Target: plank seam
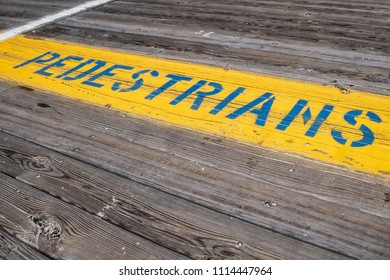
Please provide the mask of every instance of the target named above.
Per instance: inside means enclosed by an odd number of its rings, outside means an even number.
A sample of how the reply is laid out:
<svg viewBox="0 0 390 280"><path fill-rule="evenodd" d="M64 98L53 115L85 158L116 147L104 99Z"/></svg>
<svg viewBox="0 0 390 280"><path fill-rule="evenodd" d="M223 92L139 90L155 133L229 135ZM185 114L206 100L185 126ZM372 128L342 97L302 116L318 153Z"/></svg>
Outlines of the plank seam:
<svg viewBox="0 0 390 280"><path fill-rule="evenodd" d="M0 129L1 132L41 148L46 149L62 155L69 158L103 171L125 179L139 184L147 187L151 186L128 177L117 174L109 170L94 164L87 161L84 161L82 157L78 158L45 146L25 138L3 130L4 129ZM19 179L18 176L14 176L6 173L7 172L0 171L0 175L1 174L29 187L45 194L51 197L55 200L57 200L72 207L74 207L87 214L98 218L97 214L77 204L70 201L65 200L59 197L55 196L48 191L37 187L29 183ZM111 218L107 219L100 218L101 220L121 229L150 242L175 253L184 257L189 257L186 253L175 250L155 241L136 232L128 229L121 225ZM27 245L47 257L53 260L53 257L48 254L44 251L34 247L22 240L18 238L19 241L24 244ZM162 191L157 188L151 187L155 190L179 199L183 199L181 197ZM0 231L3 227L0 223ZM263 229L265 229L258 225L254 225ZM286 235L282 235L284 236L292 238L292 237ZM197 203L191 202L194 204L199 206ZM212 209L212 211L219 212ZM14 205L9 203L11 205L15 207ZM185 200L190 202L190 200ZM7 230L6 232L10 234ZM242 220L240 221L247 222Z"/></svg>
<svg viewBox="0 0 390 280"><path fill-rule="evenodd" d="M50 260L54 260L54 258L50 256L45 252L34 247L22 240L15 236L7 230L1 225L0 226L0 234L4 234L10 236L7 238L12 237L16 239L16 240L20 242L21 245L26 247L30 249L30 250L42 255L43 256ZM0 255L0 260L2 260L1 256ZM4 260L8 260L8 259L2 259Z"/></svg>
<svg viewBox="0 0 390 280"><path fill-rule="evenodd" d="M97 214L84 208L77 204L63 199L59 197L55 196L48 191L43 189L37 188L37 187L17 178L17 176L12 176L1 171L0 173L20 183L46 195L50 196L53 200L57 200L63 203L71 206L77 208L81 213L81 211L87 215L90 215L95 217L99 217ZM189 257L188 255L178 250L173 249L168 247L161 243L159 243L134 231L130 230L123 226L121 224L110 218L100 218L101 220L110 224L113 226L146 240L158 246L166 249L184 257ZM34 247L30 244L18 238L17 239L23 244L28 246L33 249L42 254L46 257L50 259L56 259L45 251L38 248ZM13 136L30 143L36 144L23 138L17 136ZM5 230L0 224L0 231L1 229ZM16 206L14 204L8 203L14 207ZM41 146L49 150L52 150L43 146ZM335 252L338 254L344 256L343 254ZM325 248L327 251L334 252L329 250ZM99 168L100 169L107 172L106 170ZM4 132L6 134L12 135L11 134ZM59 153L59 152L53 150L54 152ZM11 232L5 231L9 234ZM320 246L314 245L318 247ZM65 154L62 155L66 156Z"/></svg>
<svg viewBox="0 0 390 280"><path fill-rule="evenodd" d="M28 32L36 28L53 23L54 22L74 15L92 8L106 4L115 0L93 0L69 9L66 9L57 13L51 15L47 15L37 20L31 21L24 25L14 28L8 30L1 34L0 35L0 41L3 41L19 35L23 33Z"/></svg>
<svg viewBox="0 0 390 280"><path fill-rule="evenodd" d="M22 140L42 148L50 150L63 155L73 160L75 160L92 167L125 179L150 188L154 190L191 203L223 215L231 216L241 221L271 232L314 246L349 258L356 259L356 257L350 254L317 244L303 239L297 236L294 236L282 231L254 222L252 219L239 216L230 211L223 211L215 207L212 207L212 204L206 201L197 199L191 199L189 195L179 192L166 190L163 186L123 171L116 168L109 168L107 165L99 164L93 160L89 160L83 156L78 156L68 151L61 151L57 148L51 147L41 143L35 142L32 138L31 140L0 128L1 132ZM95 216L95 214L63 200L59 199L61 201ZM107 222L126 231L122 226L111 221L105 220ZM130 232L133 234L141 237L153 243L159 244L151 240L134 232ZM51 196L51 194L27 184L27 185ZM175 251L162 245L158 245L185 256L185 254ZM12 176L6 175L8 176L12 178ZM25 182L19 181L25 184Z"/></svg>

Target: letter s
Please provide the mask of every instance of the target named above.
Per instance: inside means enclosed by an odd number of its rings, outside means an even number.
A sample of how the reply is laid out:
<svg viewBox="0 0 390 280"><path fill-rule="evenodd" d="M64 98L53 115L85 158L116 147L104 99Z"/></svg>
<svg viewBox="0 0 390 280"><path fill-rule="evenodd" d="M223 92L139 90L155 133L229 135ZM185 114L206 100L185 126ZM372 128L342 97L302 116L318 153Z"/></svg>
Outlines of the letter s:
<svg viewBox="0 0 390 280"><path fill-rule="evenodd" d="M363 138L359 140L354 141L351 143L351 147L362 147L367 146L372 144L375 138L373 133L371 129L366 126L367 125L362 124L359 129L363 133ZM347 112L344 116L345 121L347 121L350 125L354 126L358 123L355 118L361 115L364 112L361 110L354 110ZM345 145L347 141L342 135L340 131L333 129L331 132L333 139L340 144ZM377 123L381 123L382 119L378 115L370 111L365 114L370 120Z"/></svg>
<svg viewBox="0 0 390 280"><path fill-rule="evenodd" d="M159 76L159 72L155 70L151 70L147 69L149 70L142 70L133 74L132 77L133 81L134 79L135 81L134 85L128 88L124 89L120 89L120 87L121 83L117 82L113 84L112 89L114 91L120 90L118 91L120 92L126 92L138 90L144 83L144 79L142 78L138 78L142 75L150 72L150 75L154 77L158 77Z"/></svg>

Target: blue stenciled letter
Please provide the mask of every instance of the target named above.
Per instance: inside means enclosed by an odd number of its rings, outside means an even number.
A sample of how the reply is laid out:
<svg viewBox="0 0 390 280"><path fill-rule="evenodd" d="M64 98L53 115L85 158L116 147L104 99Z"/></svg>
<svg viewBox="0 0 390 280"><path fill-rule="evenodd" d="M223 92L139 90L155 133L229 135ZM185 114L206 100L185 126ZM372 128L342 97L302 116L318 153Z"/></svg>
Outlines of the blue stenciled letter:
<svg viewBox="0 0 390 280"><path fill-rule="evenodd" d="M173 74L169 74L165 76L170 79L170 80L163 85L159 88L154 91L145 97L145 99L151 100L177 83L181 81L189 81L193 79L190 77L182 76Z"/></svg>
<svg viewBox="0 0 390 280"><path fill-rule="evenodd" d="M362 147L370 145L374 142L374 134L371 129L369 129L366 125L362 124L359 129L363 135L362 139L355 141L351 142L351 147ZM347 112L344 116L345 121L347 121L350 125L354 126L358 123L355 118L362 115L363 111L361 110L354 110ZM331 134L335 141L343 145L345 145L347 141L342 135L342 132L336 130L332 130ZM378 123L382 122L381 118L375 113L369 111L366 115L371 121Z"/></svg>
<svg viewBox="0 0 390 280"><path fill-rule="evenodd" d="M82 57L74 56L68 56L64 58L59 60L35 72L36 73L46 76L50 76L53 74L45 71L53 67L62 67L66 65L66 64L62 63L68 60L80 61L84 59Z"/></svg>
<svg viewBox="0 0 390 280"><path fill-rule="evenodd" d="M215 108L214 108L208 113L215 115L219 113L222 110L232 101L246 89L242 87L239 87L231 93L223 100L218 104L217 104Z"/></svg>
<svg viewBox="0 0 390 280"><path fill-rule="evenodd" d="M60 57L60 54L57 53L47 52L23 63L13 67L16 68L22 67L33 62L39 63L43 63L51 61Z"/></svg>
<svg viewBox="0 0 390 280"><path fill-rule="evenodd" d="M95 87L100 88L104 86L104 84L93 82L96 80L104 76L108 77L112 77L116 75L114 74L116 73L110 72L116 69L121 69L130 70L134 67L123 65L116 64L112 66L95 75L86 81L82 82L82 84L84 84Z"/></svg>
<svg viewBox="0 0 390 280"><path fill-rule="evenodd" d="M138 90L144 83L144 82L143 78L139 78L140 76L149 72L151 76L156 77L159 75L158 71L154 70L142 70L138 72L137 72L132 75L132 79L136 80L136 81L133 86L132 86L128 88L120 89L121 83L119 82L114 83L112 87L112 91L126 92Z"/></svg>
<svg viewBox="0 0 390 280"><path fill-rule="evenodd" d="M279 124L276 129L284 131L287 129L294 120L308 104L308 100L299 100L292 109L287 115ZM323 123L328 117L333 110L334 106L330 105L325 105L321 111L318 115L313 123L305 134L306 136L313 137L317 134L320 127ZM304 125L306 125L308 121L312 118L310 107L306 107L308 108L302 113L303 121Z"/></svg>
<svg viewBox="0 0 390 280"><path fill-rule="evenodd" d="M100 60L96 61L94 59L90 59L86 61L65 72L60 75L56 76L56 78L62 78L63 76L63 80L70 81L81 79L97 70L106 65L106 62ZM89 69L85 71L80 73L74 77L69 77L69 74L76 72L76 73L85 66L94 63L95 65Z"/></svg>
<svg viewBox="0 0 390 280"><path fill-rule="evenodd" d="M219 83L211 82L210 81L207 85L213 88L212 90L208 92L202 91L197 91L197 90L206 85L208 81L202 80L200 80L194 85L180 95L172 101L170 103L171 105L175 105L182 101L183 100L196 91L197 97L196 98L193 103L191 107L191 109L196 110L199 108L206 96L214 95L220 92L223 88Z"/></svg>
<svg viewBox="0 0 390 280"><path fill-rule="evenodd" d="M263 126L264 126L268 117L270 110L275 99L275 96L271 93L267 92L262 95L249 103L238 109L232 113L226 116L227 118L231 119L235 119L239 116L249 111L252 113L257 114L256 125ZM263 102L265 102L264 103L261 108L254 108L254 107Z"/></svg>

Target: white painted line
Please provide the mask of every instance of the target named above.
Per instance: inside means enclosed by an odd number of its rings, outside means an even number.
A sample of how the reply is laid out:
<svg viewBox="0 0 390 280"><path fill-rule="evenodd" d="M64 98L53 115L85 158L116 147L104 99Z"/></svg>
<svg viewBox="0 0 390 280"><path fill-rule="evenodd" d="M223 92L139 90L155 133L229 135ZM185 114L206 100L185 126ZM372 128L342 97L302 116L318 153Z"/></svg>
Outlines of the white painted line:
<svg viewBox="0 0 390 280"><path fill-rule="evenodd" d="M22 26L10 29L1 34L0 35L0 41L3 41L34 29L53 22L79 13L91 8L105 4L114 0L93 0L95 1L90 1L75 7L68 9L52 15L48 15L41 18L37 20L32 21Z"/></svg>

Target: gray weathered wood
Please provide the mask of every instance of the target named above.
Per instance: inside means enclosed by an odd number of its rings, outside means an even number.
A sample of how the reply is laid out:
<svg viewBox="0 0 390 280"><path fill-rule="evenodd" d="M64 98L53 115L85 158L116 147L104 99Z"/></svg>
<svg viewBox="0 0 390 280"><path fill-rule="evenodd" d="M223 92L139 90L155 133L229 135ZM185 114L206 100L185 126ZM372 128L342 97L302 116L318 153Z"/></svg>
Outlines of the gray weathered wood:
<svg viewBox="0 0 390 280"><path fill-rule="evenodd" d="M30 185L79 208L117 225L126 230L148 239L160 245L171 249L194 259L262 259L266 258L279 259L304 259L313 258L317 259L344 258L344 256L311 245L270 231L230 217L156 190L146 186L69 158L65 156L21 140L0 132L0 162L4 162L0 167L0 172L6 173Z"/></svg>
<svg viewBox="0 0 390 280"><path fill-rule="evenodd" d="M390 227L389 210L386 194L389 189L388 184L380 179L341 170L301 159L250 147L221 139L213 142L209 136L175 129L143 120L126 117L106 109L103 116L100 108L75 102L52 95L45 95L29 92L14 94L20 90L4 85L1 95L4 101L0 104L0 109L4 114L0 116L1 127L5 131L136 181L216 210L306 242L356 258L387 258L389 254ZM43 108L36 105L45 101L50 107ZM199 151L200 147L208 145L212 147ZM218 141L223 141L224 149Z"/></svg>
<svg viewBox="0 0 390 280"><path fill-rule="evenodd" d="M389 95L389 42L388 19L390 15L390 5L388 1L314 1L219 1L207 2L197 1L155 0L144 1L124 0L111 3L38 30L34 34L40 36L98 46L123 49L138 53L221 66L227 69L232 68L306 80L348 88L355 88Z"/></svg>
<svg viewBox="0 0 390 280"><path fill-rule="evenodd" d="M3 229L20 240L38 249L53 258L64 259L170 259L184 258L184 256L159 246L100 219L75 207L61 201L0 172L0 214L0 221Z"/></svg>
<svg viewBox="0 0 390 280"><path fill-rule="evenodd" d="M32 20L36 20L44 16L52 14L60 11L66 9L73 7L78 4L86 2L85 0L69 0L65 1L61 0L33 0L35 1L27 0L0 0L0 30L5 29L17 27L27 23Z"/></svg>
<svg viewBox="0 0 390 280"><path fill-rule="evenodd" d="M3 137L5 149L0 161L0 214L5 256L0 252L0 258L41 258L26 242L55 258L290 258L296 247L296 258L329 258L390 259L390 186L388 180L254 147L129 116L104 108L83 104L23 87L0 84L0 130L19 137L7 142ZM33 31L27 35L119 49L138 53L213 65L318 82L344 88L350 87L389 95L390 64L388 19L390 15L390 4L385 0L281 1L220 0L211 2L185 0L120 0ZM64 7L74 6L75 1L1 1L0 29L11 27ZM56 238L48 241L42 232L48 224L55 227L64 220L66 230L61 240L64 251L56 250ZM18 251L9 252L10 244L19 244ZM85 235L87 229L95 239ZM107 185L111 179L115 187ZM122 241L131 243L122 247ZM46 148L27 143L33 142Z"/></svg>
<svg viewBox="0 0 390 280"><path fill-rule="evenodd" d="M1 224L0 225L0 259L7 260L45 260L49 258L30 246L19 240L2 229ZM2 219L0 216L0 220Z"/></svg>

